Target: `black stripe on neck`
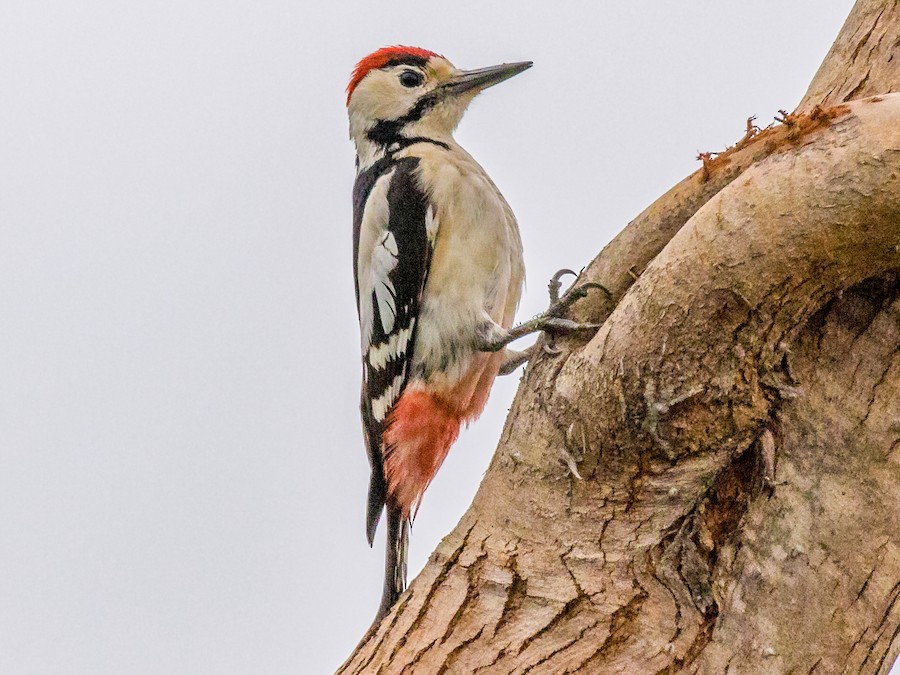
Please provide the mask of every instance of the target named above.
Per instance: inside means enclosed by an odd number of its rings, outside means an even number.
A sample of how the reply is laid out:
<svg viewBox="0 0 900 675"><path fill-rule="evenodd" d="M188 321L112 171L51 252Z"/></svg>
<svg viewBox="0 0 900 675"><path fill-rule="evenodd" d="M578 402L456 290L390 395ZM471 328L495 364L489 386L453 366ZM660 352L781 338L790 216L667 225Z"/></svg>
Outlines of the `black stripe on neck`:
<svg viewBox="0 0 900 675"><path fill-rule="evenodd" d="M419 143L429 143L449 151L449 144L426 137L398 137L387 151L384 156L377 160L360 172L359 167L359 157L356 158L356 165L358 173L357 184L362 186L366 196L373 185L376 179L382 175L397 163L409 158L397 159L394 154L407 147ZM361 202L366 201L364 197Z"/></svg>
<svg viewBox="0 0 900 675"><path fill-rule="evenodd" d="M432 92L421 97L407 114L397 119L391 120L379 120L367 133L367 138L380 145L388 146L402 139L401 131L407 125L421 119L427 111L439 102L439 97Z"/></svg>
<svg viewBox="0 0 900 675"><path fill-rule="evenodd" d="M449 146L447 143L426 137L422 136L410 137L399 136L389 147L388 152L392 154L417 143L429 143L440 147L446 150L449 150Z"/></svg>

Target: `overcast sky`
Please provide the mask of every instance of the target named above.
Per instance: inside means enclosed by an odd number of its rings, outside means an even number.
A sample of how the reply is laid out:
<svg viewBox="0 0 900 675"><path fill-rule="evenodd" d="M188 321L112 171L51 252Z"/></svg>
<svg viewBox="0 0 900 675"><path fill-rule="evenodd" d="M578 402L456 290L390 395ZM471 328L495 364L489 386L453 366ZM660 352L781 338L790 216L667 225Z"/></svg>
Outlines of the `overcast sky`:
<svg viewBox="0 0 900 675"><path fill-rule="evenodd" d="M546 306L546 279L559 267L581 268L632 217L697 166L696 152L721 149L740 138L749 114L765 125L779 109L795 107L853 3L849 0L797 2L729 0L568 2L323 3L281 2L55 2L4 0L0 6L0 673L87 674L326 673L339 666L369 625L381 594L383 529L373 551L365 544L364 511L368 473L358 413L359 357L350 250L353 149L347 138L344 87L355 61L380 46L402 43L438 50L464 69L532 59L536 67L475 100L457 138L486 167L520 218L530 282L519 315L530 316ZM498 382L483 419L463 435L426 495L412 534L412 575L465 510L487 466L519 375Z"/></svg>

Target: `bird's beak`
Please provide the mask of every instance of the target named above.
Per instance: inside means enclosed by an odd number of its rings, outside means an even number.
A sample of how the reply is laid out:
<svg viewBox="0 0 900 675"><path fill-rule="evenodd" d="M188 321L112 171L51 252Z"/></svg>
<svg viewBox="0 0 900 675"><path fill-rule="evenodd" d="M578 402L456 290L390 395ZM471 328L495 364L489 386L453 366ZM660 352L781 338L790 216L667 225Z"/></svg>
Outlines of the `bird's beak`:
<svg viewBox="0 0 900 675"><path fill-rule="evenodd" d="M472 91L476 93L506 80L526 70L532 66L532 61L521 62L501 65L461 72L440 86L441 92L450 95L457 95Z"/></svg>

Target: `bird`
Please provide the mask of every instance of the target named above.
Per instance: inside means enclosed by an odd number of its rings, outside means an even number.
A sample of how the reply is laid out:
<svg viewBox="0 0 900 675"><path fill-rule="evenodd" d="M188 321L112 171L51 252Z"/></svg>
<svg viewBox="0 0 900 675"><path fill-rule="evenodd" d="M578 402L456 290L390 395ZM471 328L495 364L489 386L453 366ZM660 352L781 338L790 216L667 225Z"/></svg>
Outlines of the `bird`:
<svg viewBox="0 0 900 675"><path fill-rule="evenodd" d="M506 347L513 339L542 330L570 330L582 327L560 316L578 294L559 301L551 287L551 309L531 321L512 327L525 276L521 236L513 211L485 170L454 139L453 133L475 95L532 67L530 60L462 71L439 53L417 47L387 46L357 62L346 90L350 137L356 148L356 174L353 190L353 264L362 358L361 417L371 473L367 503L366 532L370 547L383 512L388 512L384 587L374 626L387 614L405 588L409 529L423 496L463 426L480 416L495 378L517 368L531 354Z"/></svg>

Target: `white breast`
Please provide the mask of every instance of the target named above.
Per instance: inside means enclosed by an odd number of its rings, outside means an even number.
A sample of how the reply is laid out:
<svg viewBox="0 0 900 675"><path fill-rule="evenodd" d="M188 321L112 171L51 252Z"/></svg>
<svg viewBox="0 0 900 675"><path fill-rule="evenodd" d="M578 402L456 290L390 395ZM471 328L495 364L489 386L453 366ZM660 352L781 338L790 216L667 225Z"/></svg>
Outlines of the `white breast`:
<svg viewBox="0 0 900 675"><path fill-rule="evenodd" d="M474 348L475 332L486 320L507 328L511 326L521 294L524 277L521 240L514 215L502 195L478 163L460 147L454 145L448 150L422 144L416 147L420 162L420 179L434 209L437 232L434 251L421 307L414 353L413 373L441 371L450 383L467 370Z"/></svg>

